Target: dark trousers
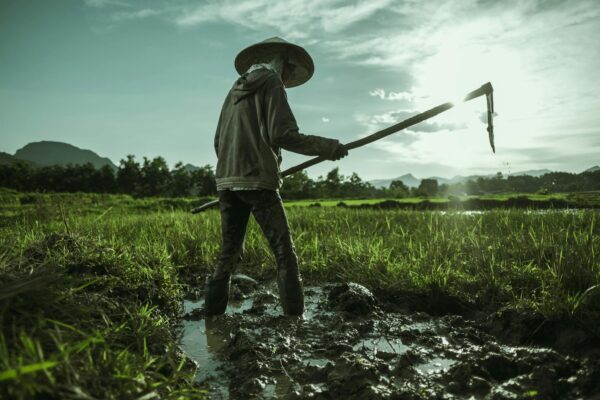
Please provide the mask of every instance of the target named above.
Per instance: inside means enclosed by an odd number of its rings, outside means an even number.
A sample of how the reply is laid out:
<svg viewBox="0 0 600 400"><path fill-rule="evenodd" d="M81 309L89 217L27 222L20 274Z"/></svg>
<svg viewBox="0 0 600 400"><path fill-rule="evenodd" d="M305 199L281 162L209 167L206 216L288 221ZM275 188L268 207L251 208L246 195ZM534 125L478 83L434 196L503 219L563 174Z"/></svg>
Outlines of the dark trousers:
<svg viewBox="0 0 600 400"><path fill-rule="evenodd" d="M269 190L225 190L219 192L222 232L222 244L218 262L208 288L206 300L206 313L214 315L224 313L227 304L230 279L241 254L250 213L252 214L264 233L275 256L277 267L277 279L281 303L286 314L298 315L303 313L303 301L302 288L297 258L283 204L278 192Z"/></svg>

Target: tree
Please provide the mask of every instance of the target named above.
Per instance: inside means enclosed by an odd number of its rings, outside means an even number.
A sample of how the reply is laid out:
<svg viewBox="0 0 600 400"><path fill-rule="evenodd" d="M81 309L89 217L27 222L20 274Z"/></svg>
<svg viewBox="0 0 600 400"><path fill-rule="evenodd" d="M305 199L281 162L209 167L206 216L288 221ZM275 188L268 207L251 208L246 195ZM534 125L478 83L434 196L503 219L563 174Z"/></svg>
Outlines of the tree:
<svg viewBox="0 0 600 400"><path fill-rule="evenodd" d="M431 197L437 195L438 191L438 181L435 179L422 179L416 193L419 196L424 196Z"/></svg>
<svg viewBox="0 0 600 400"><path fill-rule="evenodd" d="M326 196L331 197L336 197L340 193L341 185L345 177L339 173L339 168L337 167L327 173L326 178L324 184L326 191Z"/></svg>
<svg viewBox="0 0 600 400"><path fill-rule="evenodd" d="M409 188L403 181L399 180L394 180L390 183L389 188L390 196L398 198L408 197L410 192Z"/></svg>
<svg viewBox="0 0 600 400"><path fill-rule="evenodd" d="M145 157L143 163L141 170L141 194L145 196L152 196L167 195L168 193L171 177L169 169L165 159L159 156L151 160Z"/></svg>
<svg viewBox="0 0 600 400"><path fill-rule="evenodd" d="M18 161L9 165L0 165L0 187L12 188L18 190L23 191L36 190L36 175L37 169L31 166L30 164L23 161Z"/></svg>
<svg viewBox="0 0 600 400"><path fill-rule="evenodd" d="M450 187L449 186L449 185L445 183L440 185L439 185L437 193L438 196L446 196L449 192Z"/></svg>
<svg viewBox="0 0 600 400"><path fill-rule="evenodd" d="M367 184L362 181L362 180L356 172L353 172L351 176L342 183L342 187L341 194L344 197L361 197L365 195L367 191Z"/></svg>
<svg viewBox="0 0 600 400"><path fill-rule="evenodd" d="M182 162L178 162L175 167L171 172L171 179L172 181L170 193L173 196L177 197L186 196L191 194L192 184L192 177L188 170L184 167Z"/></svg>
<svg viewBox="0 0 600 400"><path fill-rule="evenodd" d="M532 193L539 189L540 185L539 178L527 175L522 175L520 176L508 176L506 183L506 190L510 192L515 192Z"/></svg>
<svg viewBox="0 0 600 400"><path fill-rule="evenodd" d="M50 166L45 166L37 169L35 176L34 190L64 192L68 191L67 187L68 185L69 179L65 173L65 167L61 165L52 165Z"/></svg>
<svg viewBox="0 0 600 400"><path fill-rule="evenodd" d="M63 179L66 183L64 190L68 192L75 192L79 191L86 192L103 192L97 187L95 179L96 175L96 170L93 164L88 162L82 165L67 165L63 172L67 179ZM56 178L59 182L62 178L58 176Z"/></svg>
<svg viewBox="0 0 600 400"><path fill-rule="evenodd" d="M216 195L216 180L214 172L211 165L206 165L193 172L191 178L193 187L192 192L196 195L205 196Z"/></svg>
<svg viewBox="0 0 600 400"><path fill-rule="evenodd" d="M300 171L284 178L281 190L282 196L287 199L303 199L312 197L315 185L315 182L310 179L305 171Z"/></svg>
<svg viewBox="0 0 600 400"><path fill-rule="evenodd" d="M95 171L94 178L95 187L99 192L106 193L112 193L116 192L117 187L116 183L116 179L114 171L112 167L108 165L104 165L99 169Z"/></svg>
<svg viewBox="0 0 600 400"><path fill-rule="evenodd" d="M469 179L465 184L465 190L468 195L479 195L482 193L476 181Z"/></svg>
<svg viewBox="0 0 600 400"><path fill-rule="evenodd" d="M126 159L121 159L117 172L117 176L116 180L118 193L136 194L141 183L141 175L140 164L135 161L135 155L127 155Z"/></svg>

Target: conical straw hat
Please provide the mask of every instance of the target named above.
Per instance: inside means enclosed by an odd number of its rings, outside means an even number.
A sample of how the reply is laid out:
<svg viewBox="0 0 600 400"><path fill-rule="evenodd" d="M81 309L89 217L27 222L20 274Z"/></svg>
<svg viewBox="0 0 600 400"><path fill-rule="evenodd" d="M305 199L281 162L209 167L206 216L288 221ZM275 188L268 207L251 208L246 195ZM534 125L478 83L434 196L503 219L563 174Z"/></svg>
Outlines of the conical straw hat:
<svg viewBox="0 0 600 400"><path fill-rule="evenodd" d="M278 37L273 37L252 45L239 52L235 59L235 68L240 75L246 72L251 65L258 63L266 63L271 61L276 54L288 52L288 62L294 64L295 68L291 76L286 76L284 83L287 88L298 86L304 83L310 79L314 72L314 64L312 58L304 48Z"/></svg>

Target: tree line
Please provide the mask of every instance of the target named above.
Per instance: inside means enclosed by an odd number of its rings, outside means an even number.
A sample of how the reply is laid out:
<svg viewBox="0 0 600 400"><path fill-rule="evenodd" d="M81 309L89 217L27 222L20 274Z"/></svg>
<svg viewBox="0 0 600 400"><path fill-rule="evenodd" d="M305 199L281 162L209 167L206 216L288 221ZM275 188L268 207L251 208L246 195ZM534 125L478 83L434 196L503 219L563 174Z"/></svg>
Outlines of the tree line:
<svg viewBox="0 0 600 400"><path fill-rule="evenodd" d="M567 192L595 191L600 189L600 170L579 173L555 172L547 173L538 177L526 175L510 176L504 177L499 171L495 176L489 177L479 177L475 179L471 179L464 182L448 186L445 193L452 194L460 194L479 195L493 193L537 193L541 194Z"/></svg>
<svg viewBox="0 0 600 400"><path fill-rule="evenodd" d="M195 169L186 168L180 161L171 170L163 157L145 158L139 163L132 154L125 158L121 160L116 170L109 166L97 169L90 163L79 165L59 165L36 167L24 162L0 165L0 186L26 192L83 192L128 194L137 197L161 197L216 196L215 174L212 166L208 165ZM378 188L362 180L356 172L348 176L342 175L337 167L313 180L303 171L285 178L281 191L282 197L289 199L344 198L392 198L459 195L477 195L493 193L540 193L600 190L600 170L577 174L561 172L555 172L536 177L526 175L504 177L500 172L491 177L479 177L455 184L439 184L436 179L423 179L418 187L410 188L399 180L392 181L388 187Z"/></svg>
<svg viewBox="0 0 600 400"><path fill-rule="evenodd" d="M133 155L129 155L121 160L116 170L110 166L106 165L97 169L90 163L79 165L68 164L36 167L24 162L18 162L6 165L0 165L0 186L21 191L36 192L83 192L128 194L137 197L165 196L163 197L206 196L216 195L216 187L214 169L209 165L193 170L187 168L180 162L175 165L173 169L169 168L164 158L158 157L151 159L144 157L141 163L137 161Z"/></svg>

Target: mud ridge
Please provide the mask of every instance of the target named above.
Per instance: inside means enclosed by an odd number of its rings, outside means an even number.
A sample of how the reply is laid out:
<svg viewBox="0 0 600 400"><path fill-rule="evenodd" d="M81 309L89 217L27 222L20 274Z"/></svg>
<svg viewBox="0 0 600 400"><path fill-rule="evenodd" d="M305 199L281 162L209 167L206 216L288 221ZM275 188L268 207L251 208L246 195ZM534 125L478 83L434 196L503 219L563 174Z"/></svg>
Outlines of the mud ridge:
<svg viewBox="0 0 600 400"><path fill-rule="evenodd" d="M583 325L580 321L572 319L561 319L549 320L539 313L531 312L519 312L513 309L505 309L499 310L490 304L475 304L450 295L436 288L430 288L429 293L419 293L394 289L375 289L374 292L384 311L405 313L424 312L434 316L458 315L473 321L483 330L506 344L525 346L542 346L551 348L565 354L576 355L596 354L600 357L600 337L594 332L593 327Z"/></svg>
<svg viewBox="0 0 600 400"><path fill-rule="evenodd" d="M464 200L453 200L446 202L432 202L428 200L423 200L419 202L402 202L394 200L387 200L376 203L370 204L349 205L342 201L337 204L337 207L365 209L380 209L384 210L395 209L401 209L417 211L424 210L453 211L484 211L496 209L522 209L545 210L589 209L599 209L600 205L588 203L579 203L562 199L532 200L525 196L519 196L504 200L490 199L481 199L477 198ZM321 205L315 202L313 206Z"/></svg>

